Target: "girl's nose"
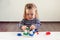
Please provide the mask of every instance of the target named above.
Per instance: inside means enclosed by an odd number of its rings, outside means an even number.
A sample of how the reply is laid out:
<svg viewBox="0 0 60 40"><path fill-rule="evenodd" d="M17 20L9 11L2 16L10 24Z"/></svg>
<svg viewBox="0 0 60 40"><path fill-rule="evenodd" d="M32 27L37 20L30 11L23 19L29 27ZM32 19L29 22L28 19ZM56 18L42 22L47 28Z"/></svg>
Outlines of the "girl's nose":
<svg viewBox="0 0 60 40"><path fill-rule="evenodd" d="M29 16L31 16L30 14Z"/></svg>
<svg viewBox="0 0 60 40"><path fill-rule="evenodd" d="M32 17L32 15L29 15L29 17Z"/></svg>

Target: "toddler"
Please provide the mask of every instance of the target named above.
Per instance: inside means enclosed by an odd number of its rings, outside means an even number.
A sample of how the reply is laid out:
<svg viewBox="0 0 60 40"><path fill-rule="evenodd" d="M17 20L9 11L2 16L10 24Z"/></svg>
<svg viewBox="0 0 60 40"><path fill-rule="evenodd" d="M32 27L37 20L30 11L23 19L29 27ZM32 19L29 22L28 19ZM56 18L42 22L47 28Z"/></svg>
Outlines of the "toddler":
<svg viewBox="0 0 60 40"><path fill-rule="evenodd" d="M25 5L24 14L24 16L22 17L24 17L20 24L20 27L23 31L26 30L27 26L28 27L30 28L30 30L37 29L40 27L40 21L38 20L38 16L37 9L36 5L32 3L29 3Z"/></svg>

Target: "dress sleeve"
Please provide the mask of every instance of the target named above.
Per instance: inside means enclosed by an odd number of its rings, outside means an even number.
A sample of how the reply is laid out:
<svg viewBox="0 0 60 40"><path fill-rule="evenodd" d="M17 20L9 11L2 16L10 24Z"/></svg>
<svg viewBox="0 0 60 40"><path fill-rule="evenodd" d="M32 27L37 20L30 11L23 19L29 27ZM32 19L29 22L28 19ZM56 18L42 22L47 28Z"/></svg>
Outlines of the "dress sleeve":
<svg viewBox="0 0 60 40"><path fill-rule="evenodd" d="M36 19L35 24L32 25L36 25L35 26L37 30L39 28L41 23L39 22L41 21L37 20Z"/></svg>
<svg viewBox="0 0 60 40"><path fill-rule="evenodd" d="M22 20L19 24L20 29L24 24L24 20Z"/></svg>

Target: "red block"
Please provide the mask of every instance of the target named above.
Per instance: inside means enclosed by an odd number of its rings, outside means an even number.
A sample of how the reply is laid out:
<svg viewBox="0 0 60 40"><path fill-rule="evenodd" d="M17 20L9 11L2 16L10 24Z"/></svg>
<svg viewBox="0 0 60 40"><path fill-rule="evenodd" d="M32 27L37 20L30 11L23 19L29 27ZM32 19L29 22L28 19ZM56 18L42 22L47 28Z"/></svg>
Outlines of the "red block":
<svg viewBox="0 0 60 40"><path fill-rule="evenodd" d="M36 32L38 36L39 33L40 32Z"/></svg>
<svg viewBox="0 0 60 40"><path fill-rule="evenodd" d="M46 35L50 35L51 33L50 32L46 32Z"/></svg>

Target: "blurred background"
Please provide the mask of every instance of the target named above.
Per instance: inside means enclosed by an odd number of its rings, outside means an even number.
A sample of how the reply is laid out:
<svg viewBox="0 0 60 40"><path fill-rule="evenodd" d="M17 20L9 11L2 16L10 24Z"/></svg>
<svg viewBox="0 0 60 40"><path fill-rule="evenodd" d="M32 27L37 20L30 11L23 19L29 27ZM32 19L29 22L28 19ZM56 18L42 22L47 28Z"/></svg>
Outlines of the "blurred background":
<svg viewBox="0 0 60 40"><path fill-rule="evenodd" d="M37 7L38 12L39 16L39 20L41 21L41 26L39 30L40 31L60 31L60 0L0 0L0 31L7 31L5 32L10 31L20 31L18 27L19 22L23 19L23 16L25 4L30 3L34 3Z"/></svg>

